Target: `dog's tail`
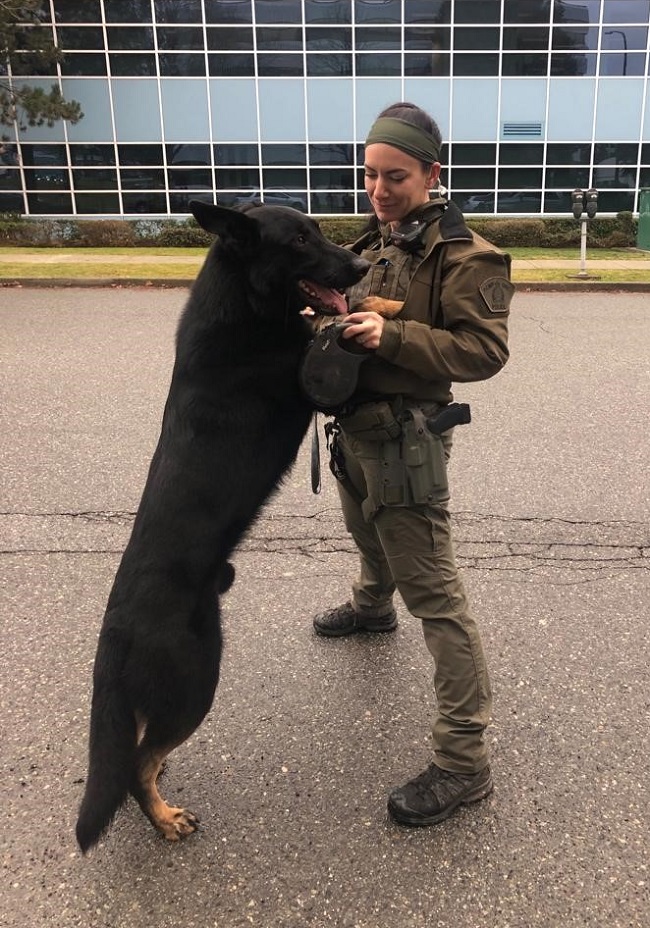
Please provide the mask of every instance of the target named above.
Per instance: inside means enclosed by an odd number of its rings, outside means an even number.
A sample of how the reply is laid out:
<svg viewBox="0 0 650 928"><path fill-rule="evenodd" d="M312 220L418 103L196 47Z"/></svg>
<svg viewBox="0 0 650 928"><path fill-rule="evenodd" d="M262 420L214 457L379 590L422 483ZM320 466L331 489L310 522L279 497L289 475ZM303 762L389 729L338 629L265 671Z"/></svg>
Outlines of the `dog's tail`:
<svg viewBox="0 0 650 928"><path fill-rule="evenodd" d="M136 719L120 681L124 664L125 650L115 642L102 637L99 644L95 666L90 728L89 766L85 792L81 805L76 826L76 837L82 852L86 853L100 838L129 794L133 774L137 737Z"/></svg>

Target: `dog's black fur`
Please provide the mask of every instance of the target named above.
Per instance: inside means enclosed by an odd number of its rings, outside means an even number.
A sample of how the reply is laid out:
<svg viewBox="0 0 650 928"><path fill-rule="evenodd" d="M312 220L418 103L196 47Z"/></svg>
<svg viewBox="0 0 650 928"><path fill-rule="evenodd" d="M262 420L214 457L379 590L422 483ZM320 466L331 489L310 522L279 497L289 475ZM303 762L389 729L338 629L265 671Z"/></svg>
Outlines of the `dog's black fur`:
<svg viewBox="0 0 650 928"><path fill-rule="evenodd" d="M311 409L298 387L298 368L312 330L301 311L307 304L327 312L341 310L341 296L323 288L344 289L358 280L370 266L351 252L327 242L314 222L293 209L263 206L239 212L195 201L190 205L198 222L216 236L179 322L175 364L158 442L131 535L110 594L97 648L90 728L89 770L75 834L84 852L94 845L131 792L154 825L171 841L195 830L197 821L190 811L169 807L159 796L155 783L165 756L193 733L210 709L218 680L221 647L219 594L229 587L235 575L228 558L294 460L311 418Z"/></svg>

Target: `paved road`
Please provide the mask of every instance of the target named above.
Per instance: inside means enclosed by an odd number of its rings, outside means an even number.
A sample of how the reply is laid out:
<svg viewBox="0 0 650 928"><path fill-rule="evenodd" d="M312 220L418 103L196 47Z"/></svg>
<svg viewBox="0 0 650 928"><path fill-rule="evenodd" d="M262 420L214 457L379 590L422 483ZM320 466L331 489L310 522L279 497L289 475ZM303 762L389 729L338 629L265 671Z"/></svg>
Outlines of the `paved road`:
<svg viewBox="0 0 650 928"><path fill-rule="evenodd" d="M309 617L316 609L344 598L356 563L329 482L319 497L311 495L305 449L287 485L268 507L237 555L238 580L226 601L226 649L223 678L214 709L198 733L173 755L163 784L167 796L194 809L204 822L201 832L179 846L165 845L131 804L108 836L86 860L77 855L72 830L84 776L91 666L102 609L130 527L158 427L171 364L174 324L185 294L180 290L13 290L0 295L1 405L0 742L4 820L1 836L0 921L8 928L167 928L327 928L646 928L649 908L649 573L648 426L650 307L645 295L521 294L512 317L512 361L494 381L458 388L457 398L472 402L474 423L457 434L452 481L458 553L489 653L497 704L489 735L496 783L494 796L434 829L407 830L386 821L385 792L427 763L431 668L416 624L401 607L397 634L376 640L322 641L311 634Z"/></svg>

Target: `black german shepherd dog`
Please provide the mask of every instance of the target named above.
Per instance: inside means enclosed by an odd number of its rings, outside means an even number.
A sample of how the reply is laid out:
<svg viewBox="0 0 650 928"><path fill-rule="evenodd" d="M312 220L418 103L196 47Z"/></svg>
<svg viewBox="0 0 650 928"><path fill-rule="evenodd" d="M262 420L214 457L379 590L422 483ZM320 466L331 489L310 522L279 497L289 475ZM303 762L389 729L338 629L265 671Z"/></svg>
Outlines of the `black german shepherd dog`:
<svg viewBox="0 0 650 928"><path fill-rule="evenodd" d="M239 211L194 200L189 206L202 228L217 235L182 313L176 337L176 358L159 438L132 531L109 597L95 659L87 782L75 832L83 853L94 845L131 792L152 824L172 842L197 829L197 819L191 812L165 804L155 784L165 757L197 729L211 707L218 680L221 649L219 594L229 587L235 575L228 557L294 461L310 421L312 409L300 391L297 371L313 330L301 311L307 306L327 315L347 311L341 291L365 275L369 263L325 239L314 221L291 208L258 206Z"/></svg>

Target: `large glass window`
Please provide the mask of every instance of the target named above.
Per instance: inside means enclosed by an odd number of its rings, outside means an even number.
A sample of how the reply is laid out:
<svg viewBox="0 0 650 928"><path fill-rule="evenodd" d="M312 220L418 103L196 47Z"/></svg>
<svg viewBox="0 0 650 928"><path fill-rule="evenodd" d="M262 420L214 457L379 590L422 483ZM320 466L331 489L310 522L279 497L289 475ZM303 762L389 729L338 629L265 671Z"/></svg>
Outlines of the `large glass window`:
<svg viewBox="0 0 650 928"><path fill-rule="evenodd" d="M154 0L154 4L156 20L161 23L200 23L202 20L201 0Z"/></svg>
<svg viewBox="0 0 650 928"><path fill-rule="evenodd" d="M101 21L101 15L100 0L54 0L55 21L58 23L78 23L91 22L96 23Z"/></svg>
<svg viewBox="0 0 650 928"><path fill-rule="evenodd" d="M79 123L32 126L20 131L21 166L27 173L27 209L49 214L74 209L87 214L185 212L194 195L228 204L262 198L316 212L366 211L369 205L363 187L363 137L380 109L396 99L411 99L430 110L453 143L442 156L453 199L469 213L569 213L571 188L596 184L607 196L598 210L633 208L638 184L650 185L650 142L638 152L647 125L649 0L409 0L52 0L53 20L40 28L55 31L66 55L60 64L46 66L16 58L13 75L47 90L61 73L63 96L80 101L85 116ZM15 201L24 209L21 174L16 161L0 170L0 208Z"/></svg>
<svg viewBox="0 0 650 928"><path fill-rule="evenodd" d="M152 22L151 4L150 0L104 0L104 8L106 21L110 23L129 23L138 24Z"/></svg>

